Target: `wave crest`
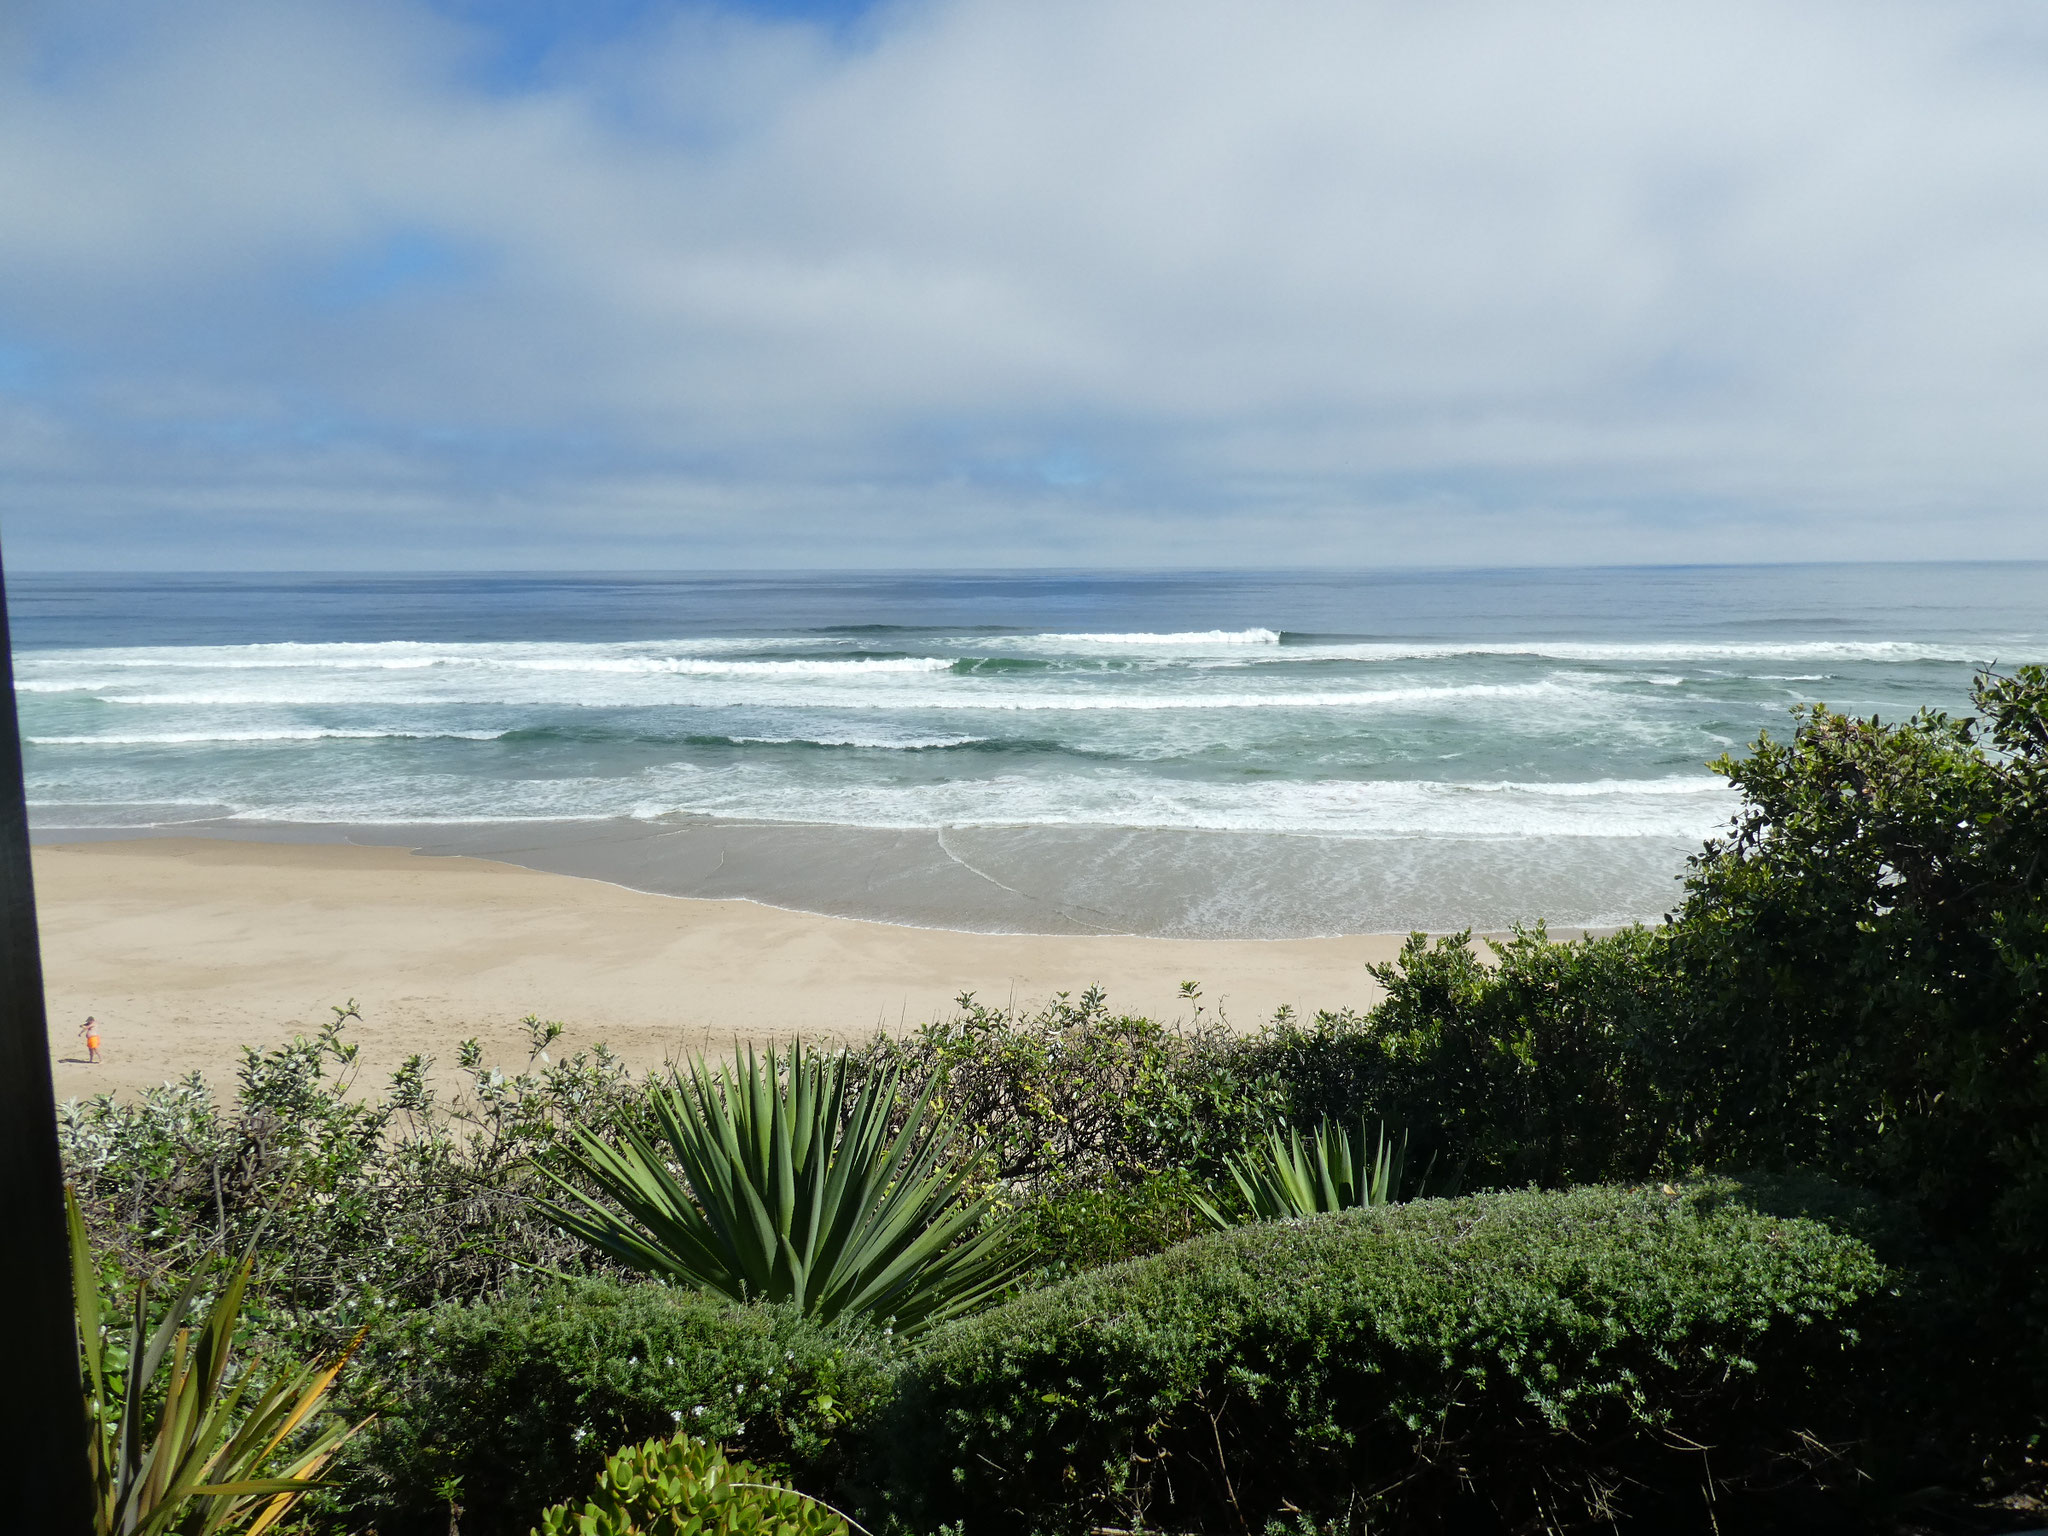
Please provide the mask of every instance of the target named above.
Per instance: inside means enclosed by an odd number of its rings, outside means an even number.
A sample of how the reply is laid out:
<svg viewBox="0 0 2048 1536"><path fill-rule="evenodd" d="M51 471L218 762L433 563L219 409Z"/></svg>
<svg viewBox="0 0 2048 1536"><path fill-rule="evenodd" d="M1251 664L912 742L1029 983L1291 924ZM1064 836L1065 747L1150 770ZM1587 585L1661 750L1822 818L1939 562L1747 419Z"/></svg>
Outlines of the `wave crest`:
<svg viewBox="0 0 2048 1536"><path fill-rule="evenodd" d="M1119 632L1045 633L1021 638L1021 643L1166 649L1171 648L1237 646L1277 646L1281 644L1281 633L1270 629L1251 628L1231 631L1221 630L1170 632Z"/></svg>

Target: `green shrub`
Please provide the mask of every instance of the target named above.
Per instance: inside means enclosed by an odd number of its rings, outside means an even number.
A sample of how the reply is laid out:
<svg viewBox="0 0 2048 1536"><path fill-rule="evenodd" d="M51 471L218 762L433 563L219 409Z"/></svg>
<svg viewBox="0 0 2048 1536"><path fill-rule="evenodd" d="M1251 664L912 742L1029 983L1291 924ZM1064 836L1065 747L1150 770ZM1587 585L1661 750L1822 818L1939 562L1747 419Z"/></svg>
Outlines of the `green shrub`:
<svg viewBox="0 0 2048 1536"><path fill-rule="evenodd" d="M1201 1187L1187 1170L1173 1170L1153 1176L1098 1186L1081 1183L1034 1192L1015 1209L1011 1225L1011 1246L1019 1261L1019 1288L1046 1284L1117 1262L1156 1253L1207 1230L1209 1222L1200 1209Z"/></svg>
<svg viewBox="0 0 2048 1536"><path fill-rule="evenodd" d="M1916 1506L1924 1519L1941 1503L1962 1507L2031 1486L2038 1499L2043 1475L2037 1426L2048 1398L2028 1368L2023 1313L2003 1302L1995 1275L1986 1274L1968 1251L1933 1236L1912 1201L1843 1185L1809 1172L1746 1174L1741 1180L1743 1203L1768 1214L1816 1220L1865 1242L1895 1276L1892 1289L1865 1327L1856 1395L1872 1508Z"/></svg>
<svg viewBox="0 0 2048 1536"><path fill-rule="evenodd" d="M1063 993L1036 1011L991 1008L963 993L954 1018L929 1023L901 1038L879 1033L857 1055L856 1070L868 1074L898 1071L912 1093L940 1083L944 1109L990 1154L997 1178L1007 1185L1111 1188L1145 1176L1182 1168L1210 1168L1250 1127L1265 1124L1287 1107L1283 1088L1263 1075L1263 1065L1241 1036L1208 1015L1192 982L1183 988L1193 1016L1174 1025L1112 1012L1103 990L1091 986L1077 999Z"/></svg>
<svg viewBox="0 0 2048 1536"><path fill-rule="evenodd" d="M1547 1187L1645 1176L1664 1167L1673 1135L1667 1094L1651 1069L1656 1056L1648 1044L1667 1034L1677 999L1660 932L1638 928L1574 942L1552 941L1540 924L1492 945L1491 961L1481 958L1465 933L1430 941L1414 934L1395 963L1370 968L1388 994L1359 1027L1331 1035L1324 1048L1342 1052L1348 1071L1342 1082L1356 1103L1344 1109L1349 1119L1365 1113L1413 1129L1418 1154L1436 1154L1439 1168L1460 1170L1467 1186L1538 1184Z"/></svg>
<svg viewBox="0 0 2048 1536"><path fill-rule="evenodd" d="M599 1123L636 1110L642 1094L603 1045L551 1062L563 1026L529 1018L528 1061L515 1073L488 1066L476 1040L459 1047L460 1091L443 1097L431 1084L432 1057L414 1056L393 1073L380 1095L359 1091L357 1047L344 1037L357 1012L350 1004L319 1032L266 1051L244 1048L233 1098L219 1098L197 1073L126 1100L104 1095L60 1106L58 1130L67 1177L75 1186L94 1246L136 1276L171 1266L225 1283L239 1257L254 1244L258 1262L245 1304L245 1322L303 1354L330 1353L391 1307L494 1294L531 1264L557 1269L583 1264L586 1250L538 1212L528 1195L546 1188L531 1159L556 1144L568 1122Z"/></svg>
<svg viewBox="0 0 2048 1536"><path fill-rule="evenodd" d="M588 1490L610 1447L684 1429L824 1490L846 1473L839 1446L847 1423L870 1412L889 1389L888 1342L816 1323L784 1305L740 1305L656 1284L588 1281L481 1304L451 1304L418 1312L388 1327L365 1352L357 1389L381 1414L343 1459L344 1503L358 1525L373 1519L384 1536L448 1529L450 1502L462 1506L464 1531L526 1530L545 1507Z"/></svg>
<svg viewBox="0 0 2048 1536"><path fill-rule="evenodd" d="M652 1440L620 1450L606 1463L594 1495L579 1507L566 1503L544 1511L536 1536L700 1536L847 1536L847 1523L826 1507L782 1484L748 1462L730 1462L711 1443L680 1433L667 1440Z"/></svg>
<svg viewBox="0 0 2048 1536"><path fill-rule="evenodd" d="M1665 1514L1673 1528L1706 1524L1705 1484L1724 1500L1819 1432L1852 1357L1857 1322L1885 1275L1866 1246L1815 1223L1771 1218L1744 1206L1725 1185L1675 1191L1599 1189L1426 1201L1237 1229L1048 1288L935 1332L908 1368L874 1443L891 1464L901 1514L919 1528L957 1519L971 1532L1078 1531L1101 1527L1259 1531L1270 1518L1372 1522L1374 1529L1427 1529L1449 1519L1488 1529L1565 1525L1609 1512Z"/></svg>
<svg viewBox="0 0 2048 1536"><path fill-rule="evenodd" d="M1926 713L1900 724L1846 717L1817 706L1801 712L1791 741L1759 740L1745 759L1715 764L1744 796L1734 828L1693 860L1686 899L1672 926L1674 956L1688 993L1658 1067L1675 1092L1700 1107L1699 1155L1726 1164L1813 1168L1911 1199L1936 1235L2000 1250L2016 1293L2048 1307L2048 944L2048 669L2028 665L2009 678L1979 677L1973 719Z"/></svg>

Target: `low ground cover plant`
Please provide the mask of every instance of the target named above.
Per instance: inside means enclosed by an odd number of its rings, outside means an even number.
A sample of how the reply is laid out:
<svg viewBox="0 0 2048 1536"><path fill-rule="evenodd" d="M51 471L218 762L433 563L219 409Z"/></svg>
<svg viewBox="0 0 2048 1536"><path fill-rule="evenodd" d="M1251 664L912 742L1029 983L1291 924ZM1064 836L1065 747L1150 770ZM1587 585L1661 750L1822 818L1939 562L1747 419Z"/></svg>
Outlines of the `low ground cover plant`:
<svg viewBox="0 0 2048 1536"><path fill-rule="evenodd" d="M729 1461L714 1444L685 1434L623 1448L608 1460L592 1496L581 1502L555 1506L544 1512L535 1536L666 1536L687 1531L692 1536L848 1536L847 1522L827 1506L794 1490L750 1463Z"/></svg>
<svg viewBox="0 0 2048 1536"><path fill-rule="evenodd" d="M1816 1223L1762 1216L1726 1185L1676 1189L1530 1191L1404 1204L1246 1227L1061 1283L941 1330L910 1363L876 1440L914 1529L960 1520L968 1532L1076 1532L1094 1529L1261 1530L1276 1517L1406 1530L1560 1528L1619 1515L1656 1515L1668 1529L1707 1529L1743 1486L1783 1469L1833 1413L1865 1308L1885 1287L1885 1270L1862 1242Z"/></svg>

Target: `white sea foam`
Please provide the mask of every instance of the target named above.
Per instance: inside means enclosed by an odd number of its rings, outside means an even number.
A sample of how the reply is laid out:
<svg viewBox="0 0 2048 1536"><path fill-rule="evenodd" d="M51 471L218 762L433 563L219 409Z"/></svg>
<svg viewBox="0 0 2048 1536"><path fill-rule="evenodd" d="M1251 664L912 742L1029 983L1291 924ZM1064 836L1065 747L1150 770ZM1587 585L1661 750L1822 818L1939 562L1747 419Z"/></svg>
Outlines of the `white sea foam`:
<svg viewBox="0 0 2048 1536"><path fill-rule="evenodd" d="M1597 690L1551 681L1509 684L1452 684L1371 689L1251 692L1134 692L1041 688L1026 693L963 682L916 690L705 688L681 694L607 693L590 688L540 693L516 688L436 690L407 698L384 686L301 687L286 691L255 686L199 692L126 692L108 688L92 694L102 703L129 707L215 709L393 705L407 702L440 706L621 707L664 704L700 708L817 708L830 710L1130 714L1230 711L1381 711L1408 708L1455 708L1493 703L1593 701Z"/></svg>
<svg viewBox="0 0 2048 1536"><path fill-rule="evenodd" d="M1544 681L1514 684L1451 684L1372 689L1214 693L1049 693L1028 697L967 695L936 702L935 708L1043 712L1271 710L1312 711L1382 710L1413 706L1452 706L1487 702L1581 699L1589 697L1589 690Z"/></svg>
<svg viewBox="0 0 2048 1536"><path fill-rule="evenodd" d="M1795 688L1827 679L1833 701L1902 715L1923 702L1955 708L1968 685L1963 663L2041 653L2028 637L1951 643L1913 640L1397 643L1286 643L1275 629L918 637L914 655L876 654L890 642L872 635L532 643L397 642L21 652L16 665L38 801L116 806L206 797L247 816L334 821L485 821L689 813L891 827L1069 825L1257 831L1348 838L1701 837L1726 821L1732 793L1696 766L1766 729L1782 730ZM447 739L447 749L382 752L377 741ZM1016 752L942 753L988 741ZM506 741L467 758L460 743ZM841 753L765 750L805 744Z"/></svg>
<svg viewBox="0 0 2048 1536"><path fill-rule="evenodd" d="M1123 825L1295 833L1368 839L1426 837L1493 840L1540 836L1658 836L1697 839L1725 819L1724 790L1717 782L1676 791L1664 785L1639 789L1620 781L1601 785L1470 785L1425 780L1361 783L1269 784L1241 796L1214 794L1208 786L1118 796L1104 820ZM1049 805L1033 820L1076 822L1090 819L1073 807Z"/></svg>
<svg viewBox="0 0 2048 1536"><path fill-rule="evenodd" d="M1115 633L1050 633L1021 637L1004 637L996 644L1030 647L1075 647L1096 646L1169 650L1193 648L1260 646L1279 647L1282 638L1279 632L1261 627L1230 631L1218 629L1167 633L1141 632ZM955 641L967 647L991 643L985 639Z"/></svg>
<svg viewBox="0 0 2048 1536"><path fill-rule="evenodd" d="M1372 840L1421 837L1484 841L1538 837L1654 837L1695 842L1725 823L1736 801L1722 780L1699 775L1567 782L1396 780L1223 784L1157 779L1122 770L1059 780L1007 775L932 785L850 784L829 791L738 769L674 782L636 801L630 812L644 819L682 812L754 819L885 827L1034 825L1089 826L1280 833Z"/></svg>
<svg viewBox="0 0 2048 1536"><path fill-rule="evenodd" d="M1891 663L1926 661L1974 665L2048 660L2048 638L2025 634L2006 641L1974 640L1965 642L1808 640L1775 642L1688 641L1607 643L1540 640L1437 645L1400 642L1327 642L1285 647L1284 659L1346 659L1364 661L1424 661L1490 657L1617 663L1720 663L1813 661Z"/></svg>
<svg viewBox="0 0 2048 1536"><path fill-rule="evenodd" d="M1735 798L1720 780L1702 777L1571 782L1326 781L1237 785L1159 780L1122 769L1079 778L1037 779L1008 774L930 784L798 782L764 768L742 766L717 770L670 768L628 779L535 780L495 785L440 774L403 785L356 784L340 795L234 807L238 817L310 822L459 824L526 819L583 820L619 816L653 819L680 814L877 828L1044 826L1085 826L1288 834L1372 841L1417 838L1506 842L1526 838L1655 838L1693 843L1725 824Z"/></svg>
<svg viewBox="0 0 2048 1536"><path fill-rule="evenodd" d="M559 660L717 655L738 650L774 650L815 644L804 640L711 637L637 642L269 642L230 646L169 646L62 648L16 653L17 670L80 664L127 668L253 670L312 669L416 670L436 666L520 665Z"/></svg>
<svg viewBox="0 0 2048 1536"><path fill-rule="evenodd" d="M336 671L409 672L470 669L550 672L831 671L942 670L961 658L1014 652L1156 652L1163 658L1238 653L1247 662L1341 659L1365 662L1438 661L1470 657L1530 658L1611 663L1936 662L1967 664L2048 660L2048 636L2032 633L1954 641L1911 639L1813 639L1770 641L1676 640L1611 642L1540 639L1465 642L1327 641L1285 644L1278 630L1258 628L1160 632L1055 632L1008 636L966 635L927 642L944 656L881 657L831 652L866 642L816 637L693 637L631 642L357 642L59 649L16 653L18 687L78 671ZM771 653L790 650L813 653L779 658Z"/></svg>
<svg viewBox="0 0 2048 1536"><path fill-rule="evenodd" d="M865 657L755 660L672 657L595 657L591 658L543 658L490 664L523 671L577 673L664 674L694 676L814 677L833 678L879 674L911 674L949 671L955 664L954 658L916 657L869 658Z"/></svg>
<svg viewBox="0 0 2048 1536"><path fill-rule="evenodd" d="M915 751L941 749L980 744L989 738L962 735L898 738L817 733L798 735L736 735L726 738L736 745L791 745Z"/></svg>

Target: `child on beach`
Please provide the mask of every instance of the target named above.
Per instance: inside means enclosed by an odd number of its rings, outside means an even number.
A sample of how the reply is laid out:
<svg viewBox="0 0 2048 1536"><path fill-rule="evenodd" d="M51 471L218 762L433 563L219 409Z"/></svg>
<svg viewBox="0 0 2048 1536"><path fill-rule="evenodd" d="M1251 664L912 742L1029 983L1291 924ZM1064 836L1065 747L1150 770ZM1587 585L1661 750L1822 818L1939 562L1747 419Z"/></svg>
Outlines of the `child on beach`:
<svg viewBox="0 0 2048 1536"><path fill-rule="evenodd" d="M81 1027L80 1032L84 1037L88 1055L88 1063L98 1063L100 1039L98 1025L93 1017L89 1016Z"/></svg>

